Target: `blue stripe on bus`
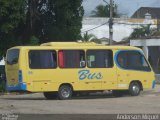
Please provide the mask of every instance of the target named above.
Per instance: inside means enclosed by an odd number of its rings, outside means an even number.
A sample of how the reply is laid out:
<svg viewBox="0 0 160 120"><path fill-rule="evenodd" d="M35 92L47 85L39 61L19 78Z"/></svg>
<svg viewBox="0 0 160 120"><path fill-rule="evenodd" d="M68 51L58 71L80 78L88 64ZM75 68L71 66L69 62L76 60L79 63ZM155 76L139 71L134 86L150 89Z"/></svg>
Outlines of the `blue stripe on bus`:
<svg viewBox="0 0 160 120"><path fill-rule="evenodd" d="M18 85L12 86L8 86L7 84L6 89L8 91L26 91L26 87L27 89L26 84L27 83L19 83Z"/></svg>
<svg viewBox="0 0 160 120"><path fill-rule="evenodd" d="M156 84L156 80L153 80L152 85L152 89L154 89Z"/></svg>

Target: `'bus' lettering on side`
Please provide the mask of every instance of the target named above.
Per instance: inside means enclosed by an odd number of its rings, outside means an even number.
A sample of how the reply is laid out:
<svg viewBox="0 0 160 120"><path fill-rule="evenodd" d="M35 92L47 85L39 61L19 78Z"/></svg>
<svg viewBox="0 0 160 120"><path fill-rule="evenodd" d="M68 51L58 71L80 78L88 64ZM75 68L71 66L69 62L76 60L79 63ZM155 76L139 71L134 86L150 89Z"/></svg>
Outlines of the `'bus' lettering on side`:
<svg viewBox="0 0 160 120"><path fill-rule="evenodd" d="M90 80L95 79L99 80L103 78L102 74L100 72L98 73L90 73L90 71L88 70L81 70L77 73L79 74L79 78L80 80L89 79Z"/></svg>

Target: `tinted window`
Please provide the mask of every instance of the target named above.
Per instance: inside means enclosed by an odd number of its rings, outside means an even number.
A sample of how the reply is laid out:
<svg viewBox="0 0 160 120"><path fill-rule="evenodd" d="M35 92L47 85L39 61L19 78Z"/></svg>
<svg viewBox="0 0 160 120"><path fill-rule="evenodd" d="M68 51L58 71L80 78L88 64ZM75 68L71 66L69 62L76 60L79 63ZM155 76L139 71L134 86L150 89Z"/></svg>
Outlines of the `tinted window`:
<svg viewBox="0 0 160 120"><path fill-rule="evenodd" d="M149 71L151 70L145 58L142 54L137 51L123 51L119 53L117 58L118 64L119 62L120 67L127 69L140 70Z"/></svg>
<svg viewBox="0 0 160 120"><path fill-rule="evenodd" d="M31 50L29 53L29 67L33 69L43 69L56 68L57 64L56 51L52 50Z"/></svg>
<svg viewBox="0 0 160 120"><path fill-rule="evenodd" d="M110 50L88 50L87 53L87 66L90 68L111 68L113 65L113 58L112 51Z"/></svg>
<svg viewBox="0 0 160 120"><path fill-rule="evenodd" d="M85 52L82 50L60 50L58 54L59 58L59 67L62 68L81 68L85 67Z"/></svg>
<svg viewBox="0 0 160 120"><path fill-rule="evenodd" d="M11 49L13 50L9 50L7 53L7 64L14 64L18 63L19 55L19 50L17 49Z"/></svg>

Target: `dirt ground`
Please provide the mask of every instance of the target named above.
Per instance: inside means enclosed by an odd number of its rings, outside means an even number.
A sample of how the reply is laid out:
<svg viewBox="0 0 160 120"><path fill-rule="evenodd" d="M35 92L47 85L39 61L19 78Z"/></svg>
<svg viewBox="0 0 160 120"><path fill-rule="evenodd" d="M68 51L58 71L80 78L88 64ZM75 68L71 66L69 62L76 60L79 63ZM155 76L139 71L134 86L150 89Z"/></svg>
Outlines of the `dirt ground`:
<svg viewBox="0 0 160 120"><path fill-rule="evenodd" d="M160 115L160 85L156 85L156 89L148 91L143 91L139 96L133 97L129 96L125 96L117 98L110 95L102 94L94 94L89 96L77 97L72 98L74 99L68 100L46 100L43 95L42 93L38 93L21 95L10 95L12 94L5 95L1 95L0 98L0 113L3 114L9 113L26 114L124 114L122 113L128 114L132 113L136 114L143 113L155 113L153 114L159 113Z"/></svg>

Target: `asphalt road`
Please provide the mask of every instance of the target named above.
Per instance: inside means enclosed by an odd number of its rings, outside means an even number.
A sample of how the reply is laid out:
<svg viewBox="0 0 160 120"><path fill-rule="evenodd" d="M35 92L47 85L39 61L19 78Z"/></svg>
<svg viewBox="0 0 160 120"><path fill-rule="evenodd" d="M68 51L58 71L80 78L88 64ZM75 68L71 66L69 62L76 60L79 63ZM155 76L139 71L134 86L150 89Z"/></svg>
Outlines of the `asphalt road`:
<svg viewBox="0 0 160 120"><path fill-rule="evenodd" d="M132 113L137 114L144 113L142 114L152 113L157 114L155 113L160 113L160 85L156 85L156 89L142 92L139 96L133 97L129 96L125 96L117 98L110 95L102 94L96 94L88 96L82 97L76 97L71 100L46 100L43 95L43 94L39 93L22 95L10 95L12 94L6 95L1 95L0 98L0 113L3 114L11 113L24 114L124 114L130 114Z"/></svg>

